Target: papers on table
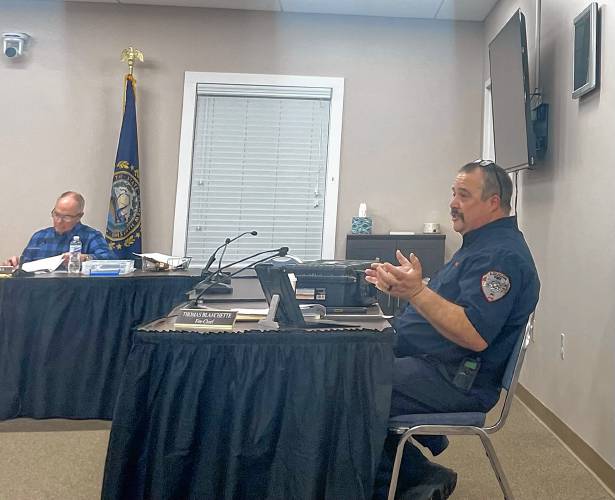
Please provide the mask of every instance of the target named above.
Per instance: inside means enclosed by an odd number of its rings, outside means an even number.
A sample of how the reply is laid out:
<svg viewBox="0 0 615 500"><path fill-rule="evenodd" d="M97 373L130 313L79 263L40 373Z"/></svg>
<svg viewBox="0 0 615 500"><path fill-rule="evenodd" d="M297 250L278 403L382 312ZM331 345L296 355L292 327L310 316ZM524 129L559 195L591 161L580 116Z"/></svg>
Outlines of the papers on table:
<svg viewBox="0 0 615 500"><path fill-rule="evenodd" d="M234 308L230 310L237 312L237 321L257 321L266 317L268 313L269 309L267 308L256 308L252 309L248 308Z"/></svg>
<svg viewBox="0 0 615 500"><path fill-rule="evenodd" d="M47 271L51 272L56 270L62 263L63 259L63 255L59 255L55 256L28 262L23 264L22 267L23 270L29 272L43 271Z"/></svg>
<svg viewBox="0 0 615 500"><path fill-rule="evenodd" d="M237 312L236 321L257 321L266 317L268 313L268 308L245 308L221 307L217 307L214 305L209 305L211 306L199 307L199 309L207 311L222 311Z"/></svg>

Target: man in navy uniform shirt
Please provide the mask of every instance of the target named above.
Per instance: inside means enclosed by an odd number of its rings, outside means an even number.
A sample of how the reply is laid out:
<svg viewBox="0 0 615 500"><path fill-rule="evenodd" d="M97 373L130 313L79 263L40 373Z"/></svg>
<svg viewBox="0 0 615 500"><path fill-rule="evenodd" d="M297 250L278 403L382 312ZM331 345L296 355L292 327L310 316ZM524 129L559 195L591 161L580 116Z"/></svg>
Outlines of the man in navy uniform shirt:
<svg viewBox="0 0 615 500"><path fill-rule="evenodd" d="M82 246L81 260L98 259L115 259L114 255L103 236L99 231L81 223L81 219L84 214L85 200L79 193L69 191L60 195L51 213L53 226L36 232L31 238L21 257L13 256L6 260L2 265L11 265L16 267L20 264L57 255L64 254L65 264L68 259L69 246L74 235L79 236Z"/></svg>
<svg viewBox="0 0 615 500"><path fill-rule="evenodd" d="M508 359L518 338L537 303L540 284L531 253L517 225L516 217L510 217L512 188L511 180L502 168L489 161L479 161L462 166L453 185L450 206L453 228L463 236L462 246L427 285L423 282L421 263L413 253L407 258L397 251L398 267L388 263L372 265L372 269L366 271L367 279L381 290L408 301L409 305L400 316L392 320L397 336L393 381L391 416L407 414L469 411L486 412L498 401L502 376ZM398 488L401 498L416 499L445 499L452 493L456 483L456 472L428 461L416 447L408 443L405 448ZM389 435L385 443L385 450L376 483L375 498L386 498L398 436ZM461 387L454 379L463 362L469 359L479 367L471 387ZM447 437L417 436L416 440L430 449L435 456L448 445Z"/></svg>

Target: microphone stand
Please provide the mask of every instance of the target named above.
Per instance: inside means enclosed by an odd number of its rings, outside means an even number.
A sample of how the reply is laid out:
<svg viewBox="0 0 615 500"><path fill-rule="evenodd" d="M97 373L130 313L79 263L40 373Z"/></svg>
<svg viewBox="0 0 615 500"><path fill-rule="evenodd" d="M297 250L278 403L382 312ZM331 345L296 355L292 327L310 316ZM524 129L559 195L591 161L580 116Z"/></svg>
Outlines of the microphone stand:
<svg viewBox="0 0 615 500"><path fill-rule="evenodd" d="M256 230L243 232L232 238L226 238L224 243L215 249L205 266L201 272L201 276L206 279L211 280L215 276L220 274L221 270L221 266L224 255L229 244L244 236L249 234L255 236L258 234ZM209 272L210 267L216 259L216 254L220 249L224 249L220 259L217 271L214 273Z"/></svg>
<svg viewBox="0 0 615 500"><path fill-rule="evenodd" d="M224 243L215 249L211 256L210 256L206 265L201 272L202 277L206 275L210 275L213 273L209 273L209 269L213 263L216 259L216 255L219 250L227 245L228 245L229 239L227 238Z"/></svg>
<svg viewBox="0 0 615 500"><path fill-rule="evenodd" d="M273 255L269 255L263 258L249 264L227 275L229 279L236 275L261 263L278 256L284 256L288 251L288 247L282 247L278 249L262 251L242 259L224 267L229 267L244 261L266 253L275 252ZM195 297L194 302L196 306L200 298L209 290L216 285L223 285L229 288L229 293L232 292L232 286L216 281L211 283L207 286Z"/></svg>
<svg viewBox="0 0 615 500"><path fill-rule="evenodd" d="M228 246L231 242L232 241L227 239L227 243L224 247L222 251L222 253L218 262L218 267L216 272L214 276L217 275L219 276L221 273L221 267L224 256L228 248Z"/></svg>
<svg viewBox="0 0 615 500"><path fill-rule="evenodd" d="M232 266L234 266L240 263L255 257L268 253L275 252L279 255L273 255L267 258L272 258L280 256L283 257L288 253L289 247L281 247L277 249L272 249L259 252L256 253L227 265L222 267L219 271L222 271ZM243 270L248 268L251 266L247 265ZM261 261L253 263L254 264L259 263ZM234 272L231 276L235 274Z"/></svg>
<svg viewBox="0 0 615 500"><path fill-rule="evenodd" d="M223 250L219 260L218 261L218 267L215 273L210 273L206 278L206 280L215 283L219 284L230 285L230 278L227 273L223 273L221 267L222 261L229 244L233 241L239 237L235 237L237 238L231 239L227 238L225 243L223 246ZM219 292L222 293L226 293L226 291L221 289Z"/></svg>

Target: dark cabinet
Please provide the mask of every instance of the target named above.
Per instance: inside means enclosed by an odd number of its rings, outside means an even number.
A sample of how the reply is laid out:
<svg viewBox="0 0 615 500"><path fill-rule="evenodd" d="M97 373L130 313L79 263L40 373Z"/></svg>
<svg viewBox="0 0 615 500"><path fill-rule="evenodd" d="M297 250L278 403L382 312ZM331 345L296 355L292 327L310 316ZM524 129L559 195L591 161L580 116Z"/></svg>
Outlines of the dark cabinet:
<svg viewBox="0 0 615 500"><path fill-rule="evenodd" d="M397 264L395 253L398 248L406 256L412 252L420 259L422 265L424 277L431 277L444 265L444 251L445 235L439 234L393 235L376 235L348 234L346 244L346 259L371 260L379 259L384 262L386 261Z"/></svg>
<svg viewBox="0 0 615 500"><path fill-rule="evenodd" d="M397 249L407 256L412 252L420 259L424 277L432 277L444 264L445 235L439 234L397 235L376 235L348 234L346 242L346 259L368 260L397 263L395 255ZM406 303L379 291L377 300L385 314L398 314L405 307Z"/></svg>

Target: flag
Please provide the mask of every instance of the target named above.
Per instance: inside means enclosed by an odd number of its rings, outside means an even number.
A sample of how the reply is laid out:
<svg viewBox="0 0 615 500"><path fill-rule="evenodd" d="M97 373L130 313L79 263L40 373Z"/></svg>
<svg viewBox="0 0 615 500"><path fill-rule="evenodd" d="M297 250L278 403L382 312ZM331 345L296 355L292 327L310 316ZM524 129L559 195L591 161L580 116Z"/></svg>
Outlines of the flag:
<svg viewBox="0 0 615 500"><path fill-rule="evenodd" d="M110 247L115 253L119 259L135 259L133 252L141 254L141 240L142 236L141 225L140 179L139 168L135 94L136 82L132 75L125 75L125 89L124 110L114 170L107 222L106 237Z"/></svg>

